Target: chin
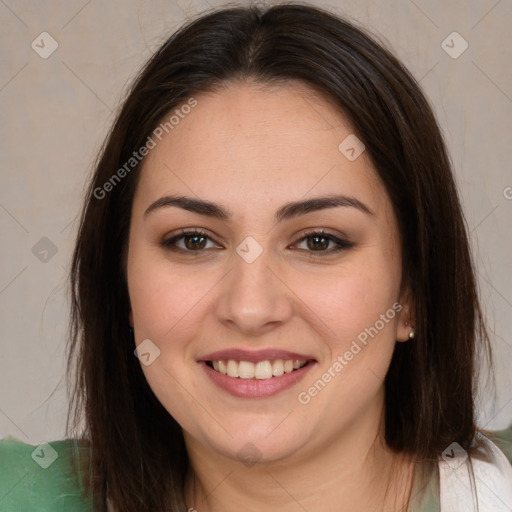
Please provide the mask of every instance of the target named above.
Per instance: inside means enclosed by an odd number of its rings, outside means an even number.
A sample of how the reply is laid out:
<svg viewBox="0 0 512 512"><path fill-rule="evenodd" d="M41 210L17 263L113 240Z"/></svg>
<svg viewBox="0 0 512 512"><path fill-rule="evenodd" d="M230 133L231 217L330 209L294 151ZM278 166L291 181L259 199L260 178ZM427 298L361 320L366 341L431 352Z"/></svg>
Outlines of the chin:
<svg viewBox="0 0 512 512"><path fill-rule="evenodd" d="M232 438L226 435L219 439L206 438L205 442L210 445L213 449L227 458L237 462L241 462L249 467L257 463L264 464L282 463L292 458L305 443L306 439L301 439L299 434L295 435L290 431L289 427L281 432L278 432L279 427L269 435L268 433L263 433L261 428L241 429L237 430L231 429Z"/></svg>

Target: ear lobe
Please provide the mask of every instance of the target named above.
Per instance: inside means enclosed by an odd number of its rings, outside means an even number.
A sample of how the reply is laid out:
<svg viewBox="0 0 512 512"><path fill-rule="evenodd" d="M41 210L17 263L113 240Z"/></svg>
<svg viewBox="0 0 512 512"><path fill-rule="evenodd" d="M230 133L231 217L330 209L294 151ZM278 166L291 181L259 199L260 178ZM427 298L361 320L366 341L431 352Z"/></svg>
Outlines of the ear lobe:
<svg viewBox="0 0 512 512"><path fill-rule="evenodd" d="M413 312L413 302L410 294L408 292L401 303L403 307L397 316L398 321L396 337L398 342L412 341L416 333L415 330L415 318Z"/></svg>

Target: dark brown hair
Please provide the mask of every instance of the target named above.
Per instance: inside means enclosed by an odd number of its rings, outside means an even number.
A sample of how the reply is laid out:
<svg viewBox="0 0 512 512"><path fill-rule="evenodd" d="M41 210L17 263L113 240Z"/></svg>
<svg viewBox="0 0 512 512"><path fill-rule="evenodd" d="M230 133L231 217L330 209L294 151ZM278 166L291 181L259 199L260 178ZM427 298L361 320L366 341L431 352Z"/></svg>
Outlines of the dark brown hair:
<svg viewBox="0 0 512 512"><path fill-rule="evenodd" d="M84 476L98 511L105 511L107 495L119 511L186 511L183 488L188 463L181 428L155 397L142 372L128 328L129 300L126 282L125 261L131 209L140 163L100 198L98 192L144 143L163 117L195 94L219 88L235 80L251 80L262 84L303 82L337 105L366 146L366 150L388 192L399 224L403 264L403 285L409 287L413 297L416 341L397 344L385 383L386 398L385 437L391 449L433 461L454 440L468 450L475 434L474 395L477 378L477 358L484 352L490 357L488 338L479 305L466 228L444 141L431 109L417 82L390 51L354 24L321 9L303 4L285 4L271 7L231 7L212 11L184 25L164 43L135 79L98 158L86 198L72 264L72 315L68 373L74 382L69 422L90 446L90 459ZM84 430L77 430L83 419Z"/></svg>

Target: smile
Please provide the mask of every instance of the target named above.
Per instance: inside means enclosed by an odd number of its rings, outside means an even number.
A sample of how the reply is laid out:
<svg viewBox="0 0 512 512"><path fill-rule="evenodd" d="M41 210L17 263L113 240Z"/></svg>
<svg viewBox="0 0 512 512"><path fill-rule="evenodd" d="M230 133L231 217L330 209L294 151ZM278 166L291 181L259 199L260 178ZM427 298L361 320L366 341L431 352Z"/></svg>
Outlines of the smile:
<svg viewBox="0 0 512 512"><path fill-rule="evenodd" d="M233 378L266 380L282 376L284 373L288 374L303 367L307 364L307 360L280 359L260 361L256 363L242 360L238 361L232 359L228 360L220 360L208 361L206 364L215 371Z"/></svg>

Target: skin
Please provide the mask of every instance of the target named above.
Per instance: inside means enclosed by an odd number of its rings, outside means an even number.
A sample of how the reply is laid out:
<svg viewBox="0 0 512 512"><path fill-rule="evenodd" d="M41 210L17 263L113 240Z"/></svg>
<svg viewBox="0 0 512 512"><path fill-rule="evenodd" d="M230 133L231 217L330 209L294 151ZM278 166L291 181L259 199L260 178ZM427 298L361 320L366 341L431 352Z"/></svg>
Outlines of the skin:
<svg viewBox="0 0 512 512"><path fill-rule="evenodd" d="M152 364L141 367L155 395L183 429L192 468L186 479L187 506L201 511L282 510L335 511L399 510L407 501L412 481L412 461L389 451L383 439L384 383L395 343L408 340L411 319L407 290L402 291L401 259L398 227L390 201L366 152L350 162L337 147L353 130L346 118L327 101L299 82L270 87L248 82L232 82L219 92L195 94L198 104L146 157L133 203L126 274L131 304L130 322L134 326L136 343L148 338L162 351ZM206 353L231 348L251 350L275 348L313 355L317 362L301 382L273 397L261 399L235 398L214 385L196 361ZM309 389L360 334L398 301L403 308L306 406L298 401L298 394ZM273 215L284 203L340 193L358 199L371 210L372 216L353 207L335 207L312 212L277 223ZM230 220L220 220L172 206L159 208L144 216L146 209L156 200L172 193L216 202L233 212ZM174 252L160 243L178 234L180 228L201 228L210 238L200 252L182 238L177 245L190 252ZM339 252L328 252L336 243L315 251L302 236L311 227L348 240L354 245ZM248 235L254 238L264 251L253 263L247 263L235 250ZM256 446L262 459L250 467L237 454L249 442Z"/></svg>

